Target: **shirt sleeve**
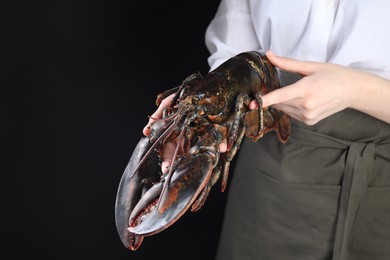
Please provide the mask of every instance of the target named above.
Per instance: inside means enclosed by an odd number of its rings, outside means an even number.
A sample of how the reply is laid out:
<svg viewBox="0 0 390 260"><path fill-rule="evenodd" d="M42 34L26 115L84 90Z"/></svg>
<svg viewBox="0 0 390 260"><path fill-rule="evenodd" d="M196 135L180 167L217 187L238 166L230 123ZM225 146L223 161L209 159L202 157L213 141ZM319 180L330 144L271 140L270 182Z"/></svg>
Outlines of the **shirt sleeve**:
<svg viewBox="0 0 390 260"><path fill-rule="evenodd" d="M208 60L208 63L210 67L210 71L214 69L229 58L241 52L246 51L257 50L261 48L257 38L253 23L251 18L249 4L247 0L221 0L220 4L216 13L206 30L205 37L205 44L210 53Z"/></svg>

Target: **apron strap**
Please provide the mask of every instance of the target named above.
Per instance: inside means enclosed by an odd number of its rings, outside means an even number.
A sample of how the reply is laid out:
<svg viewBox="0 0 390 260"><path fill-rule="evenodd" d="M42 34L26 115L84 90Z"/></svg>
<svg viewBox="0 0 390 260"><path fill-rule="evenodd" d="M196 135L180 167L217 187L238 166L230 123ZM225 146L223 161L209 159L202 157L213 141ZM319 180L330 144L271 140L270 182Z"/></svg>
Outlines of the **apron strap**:
<svg viewBox="0 0 390 260"><path fill-rule="evenodd" d="M341 191L339 208L333 256L333 260L341 260L348 259L348 246L355 221L360 207L366 194L368 183L368 179L373 167L375 150L374 143L352 143L349 148L346 163Z"/></svg>
<svg viewBox="0 0 390 260"><path fill-rule="evenodd" d="M341 190L334 245L333 256L332 260L344 260L348 259L348 248L354 224L360 207L364 199L367 189L369 176L373 169L375 153L375 146L373 142L364 143L347 141L293 126L292 128L290 142L319 147L347 150L347 155Z"/></svg>

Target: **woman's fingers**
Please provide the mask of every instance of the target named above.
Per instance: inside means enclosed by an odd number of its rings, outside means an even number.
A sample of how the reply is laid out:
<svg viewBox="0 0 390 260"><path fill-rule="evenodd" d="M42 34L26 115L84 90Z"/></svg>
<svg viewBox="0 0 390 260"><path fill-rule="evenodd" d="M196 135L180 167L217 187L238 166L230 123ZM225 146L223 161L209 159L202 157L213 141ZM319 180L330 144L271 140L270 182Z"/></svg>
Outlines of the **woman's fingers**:
<svg viewBox="0 0 390 260"><path fill-rule="evenodd" d="M305 61L301 61L293 59L278 56L274 53L271 51L267 51L266 55L273 65L283 70L284 70L300 74L304 76L310 75L315 72L322 69L322 63L317 62Z"/></svg>
<svg viewBox="0 0 390 260"><path fill-rule="evenodd" d="M298 83L294 83L294 84L278 89L277 89L262 96L263 107L266 107L271 106L275 104L284 103L302 96L302 89L300 88ZM258 107L256 100L252 100L249 104L249 108L252 110L257 109Z"/></svg>
<svg viewBox="0 0 390 260"><path fill-rule="evenodd" d="M158 119L162 118L163 113L164 109L170 106L174 97L175 94L171 94L171 95L165 98L161 103L155 112L150 116L149 115L149 120L147 124L143 129L143 134L146 136L150 136L150 126Z"/></svg>
<svg viewBox="0 0 390 260"><path fill-rule="evenodd" d="M262 96L263 106L263 107L267 107L276 104L287 102L291 100L295 99L301 96L302 95L301 90L303 89L299 88L299 83L294 83L294 84L278 89L275 90Z"/></svg>
<svg viewBox="0 0 390 260"><path fill-rule="evenodd" d="M161 168L162 173L167 173L172 162L173 157L177 144L176 142L166 142L164 148L162 155L162 159Z"/></svg>

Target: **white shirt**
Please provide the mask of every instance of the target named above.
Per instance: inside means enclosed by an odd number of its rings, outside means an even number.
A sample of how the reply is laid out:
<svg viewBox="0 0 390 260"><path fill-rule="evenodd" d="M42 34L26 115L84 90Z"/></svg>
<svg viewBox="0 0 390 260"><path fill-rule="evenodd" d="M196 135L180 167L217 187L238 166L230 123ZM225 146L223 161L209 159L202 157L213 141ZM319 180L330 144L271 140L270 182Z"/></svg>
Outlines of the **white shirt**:
<svg viewBox="0 0 390 260"><path fill-rule="evenodd" d="M390 0L267 0L221 0L218 10L206 31L206 45L211 54L208 60L211 71L227 59L243 51L256 50L263 51L272 50L278 55L303 60L335 63L358 69L369 71L390 80Z"/></svg>

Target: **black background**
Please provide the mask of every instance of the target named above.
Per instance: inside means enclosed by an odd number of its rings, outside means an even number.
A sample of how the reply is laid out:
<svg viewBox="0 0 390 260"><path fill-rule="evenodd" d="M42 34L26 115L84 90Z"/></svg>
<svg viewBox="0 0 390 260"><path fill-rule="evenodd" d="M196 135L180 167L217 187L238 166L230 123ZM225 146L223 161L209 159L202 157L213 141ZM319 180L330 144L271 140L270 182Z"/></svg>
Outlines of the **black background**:
<svg viewBox="0 0 390 260"><path fill-rule="evenodd" d="M147 117L156 109L155 98L159 92L178 85L188 75L198 71L204 74L208 71L207 58L209 54L204 43L204 34L208 24L216 12L219 0L154 1L86 0L51 1L1 1L0 7L1 53L0 61L1 154L1 234L2 240L0 254L2 259L122 259L214 259L223 215L223 210L227 192L219 192L219 183L214 187L204 207L197 213L188 212L171 227L159 234L147 238L136 252L129 251L121 243L115 227L114 208L117 187L122 173L147 121Z"/></svg>

